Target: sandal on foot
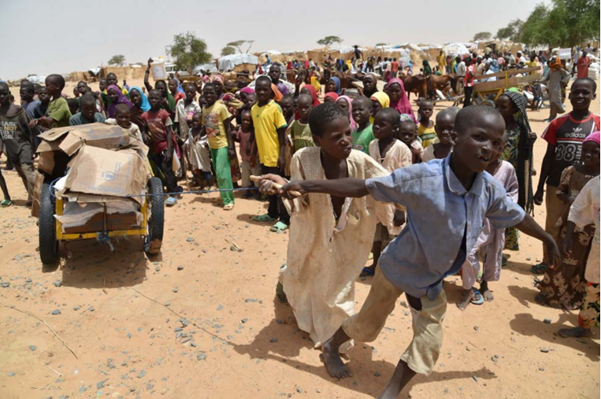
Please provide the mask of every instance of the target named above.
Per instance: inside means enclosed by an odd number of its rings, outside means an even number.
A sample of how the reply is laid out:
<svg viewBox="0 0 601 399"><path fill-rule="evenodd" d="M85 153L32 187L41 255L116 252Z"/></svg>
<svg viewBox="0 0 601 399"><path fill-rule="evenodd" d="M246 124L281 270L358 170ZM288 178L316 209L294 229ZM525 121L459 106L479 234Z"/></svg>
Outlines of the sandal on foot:
<svg viewBox="0 0 601 399"><path fill-rule="evenodd" d="M546 273L548 266L543 262L533 266L530 268L530 272L537 275L542 275Z"/></svg>
<svg viewBox="0 0 601 399"><path fill-rule="evenodd" d="M288 229L290 227L284 223L280 221L277 222L277 223L273 225L270 229L271 232L281 233Z"/></svg>
<svg viewBox="0 0 601 399"><path fill-rule="evenodd" d="M273 218L268 215L269 214L263 214L265 215L260 215L252 217L253 222L254 221L265 222L269 222L277 220L277 218Z"/></svg>
<svg viewBox="0 0 601 399"><path fill-rule="evenodd" d="M481 305L484 303L484 299L482 295L479 290L474 288L473 291L474 291L474 295L470 302L475 305Z"/></svg>
<svg viewBox="0 0 601 399"><path fill-rule="evenodd" d="M5 207L9 207L14 204L13 203L11 200L4 199L6 200L4 200L0 202L0 206Z"/></svg>
<svg viewBox="0 0 601 399"><path fill-rule="evenodd" d="M177 202L178 201L177 198L169 196L169 198L165 201L165 205L170 207L175 205Z"/></svg>
<svg viewBox="0 0 601 399"><path fill-rule="evenodd" d="M502 261L501 266L504 267L508 264L508 257L504 254L502 254Z"/></svg>
<svg viewBox="0 0 601 399"><path fill-rule="evenodd" d="M372 277L375 275L375 271L374 271L367 267L364 267L360 275L360 277Z"/></svg>
<svg viewBox="0 0 601 399"><path fill-rule="evenodd" d="M234 209L234 203L232 203L224 205L223 210L229 211Z"/></svg>

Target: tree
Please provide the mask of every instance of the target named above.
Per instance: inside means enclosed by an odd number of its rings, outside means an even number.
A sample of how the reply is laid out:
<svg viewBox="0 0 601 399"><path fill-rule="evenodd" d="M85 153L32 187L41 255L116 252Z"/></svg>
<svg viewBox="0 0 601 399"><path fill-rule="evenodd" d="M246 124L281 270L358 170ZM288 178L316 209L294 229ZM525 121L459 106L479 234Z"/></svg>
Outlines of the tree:
<svg viewBox="0 0 601 399"><path fill-rule="evenodd" d="M344 40L336 36L326 36L326 37L317 41L318 44L321 45L328 47L335 43L340 43Z"/></svg>
<svg viewBox="0 0 601 399"><path fill-rule="evenodd" d="M172 46L166 46L166 51L169 56L173 57L177 68L181 70L185 70L192 76L193 71L196 66L210 62L213 58L211 53L207 52L207 43L202 39L197 38L195 34L191 32L186 32L186 33L175 35Z"/></svg>
<svg viewBox="0 0 601 399"><path fill-rule="evenodd" d="M514 20L510 21L508 25L504 28L502 28L497 31L496 38L500 40L510 40L515 42L519 41L520 34L523 28L524 22L518 18Z"/></svg>
<svg viewBox="0 0 601 399"><path fill-rule="evenodd" d="M246 53L247 55L254 42L254 40L238 40L226 44L227 47L233 47L237 49L239 53ZM244 52L242 51L242 47L244 44L248 44L248 48Z"/></svg>
<svg viewBox="0 0 601 399"><path fill-rule="evenodd" d="M230 46L225 46L227 47L223 47L221 51L221 56L225 56L234 54L236 53L236 49Z"/></svg>
<svg viewBox="0 0 601 399"><path fill-rule="evenodd" d="M479 32L475 34L473 40L476 41L487 40L491 38L492 36L493 35L489 32Z"/></svg>
<svg viewBox="0 0 601 399"><path fill-rule="evenodd" d="M125 63L125 56L123 55L114 55L108 62L109 65L123 66Z"/></svg>

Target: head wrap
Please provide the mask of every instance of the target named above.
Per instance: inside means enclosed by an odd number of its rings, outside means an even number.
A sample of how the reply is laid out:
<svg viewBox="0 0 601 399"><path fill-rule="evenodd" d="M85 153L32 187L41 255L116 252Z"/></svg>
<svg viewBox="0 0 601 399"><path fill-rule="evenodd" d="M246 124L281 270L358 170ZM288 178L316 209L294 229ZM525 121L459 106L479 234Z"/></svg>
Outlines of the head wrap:
<svg viewBox="0 0 601 399"><path fill-rule="evenodd" d="M598 131L596 131L592 133L584 139L583 143L590 141L594 142L598 145L600 145L600 132Z"/></svg>
<svg viewBox="0 0 601 399"><path fill-rule="evenodd" d="M401 114L405 114L413 116L413 121L417 122L414 116L414 114L408 98L405 90L403 80L396 78L391 79L387 86L388 88L393 84L399 84L401 91L401 95L398 101L394 102L390 101L390 107L395 109Z"/></svg>
<svg viewBox="0 0 601 399"><path fill-rule="evenodd" d="M324 98L328 97L333 99L334 101L334 102L338 99L339 95L334 92L329 92L325 94Z"/></svg>
<svg viewBox="0 0 601 399"><path fill-rule="evenodd" d="M273 92L274 96L274 101L278 103L282 100L283 96L282 94L278 88L275 84L271 83L271 88Z"/></svg>
<svg viewBox="0 0 601 399"><path fill-rule="evenodd" d="M371 97L372 101L374 99L378 101L381 104L382 108L388 108L390 105L390 99L388 95L386 93L382 92L375 92Z"/></svg>
<svg viewBox="0 0 601 399"><path fill-rule="evenodd" d="M240 90L241 93L252 94L256 93L254 92L256 91L252 88L249 87L245 87Z"/></svg>
<svg viewBox="0 0 601 399"><path fill-rule="evenodd" d="M356 123L352 115L352 102L353 100L348 96L345 95L338 97L338 100L343 99L348 103L349 120L351 129L353 132L356 128Z"/></svg>
<svg viewBox="0 0 601 399"><path fill-rule="evenodd" d="M518 179L519 192L518 193L518 204L528 213L532 213L534 209L533 202L532 170L533 160L533 145L534 141L530 136L532 131L529 122L526 109L528 104L526 98L522 93L510 91L506 91L503 95L508 97L513 104L517 107L518 112L513 116L518 125L519 131L519 137L517 143L517 153L517 158L514 154L513 159L509 159L515 168ZM512 152L512 149L508 148L505 153Z"/></svg>
<svg viewBox="0 0 601 399"><path fill-rule="evenodd" d="M131 87L129 92L131 96L131 92L135 90L140 93L141 98L141 102L139 106L140 109L144 112L150 110L150 105L147 97L144 93L139 87L135 86Z"/></svg>
<svg viewBox="0 0 601 399"><path fill-rule="evenodd" d="M330 81L333 81L336 85L336 94L339 95L340 95L341 89L341 82L339 78L337 77L332 77L331 76Z"/></svg>
<svg viewBox="0 0 601 399"><path fill-rule="evenodd" d="M301 89L301 90L305 89L310 92L310 94L313 100L313 106L315 107L321 104L317 96L317 93L315 88L311 85L304 85Z"/></svg>
<svg viewBox="0 0 601 399"><path fill-rule="evenodd" d="M116 85L110 85L107 90L107 93L111 91L115 91L119 96L117 102L111 102L108 108L108 113L110 118L115 118L116 112L116 106L119 104L126 104L130 109L134 106L129 100L122 92L120 88Z"/></svg>

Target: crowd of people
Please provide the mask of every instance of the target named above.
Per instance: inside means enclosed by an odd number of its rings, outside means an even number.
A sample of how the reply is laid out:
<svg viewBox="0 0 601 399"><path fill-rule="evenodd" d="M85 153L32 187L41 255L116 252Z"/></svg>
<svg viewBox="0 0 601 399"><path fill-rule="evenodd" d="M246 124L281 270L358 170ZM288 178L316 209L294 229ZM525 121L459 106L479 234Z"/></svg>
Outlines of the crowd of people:
<svg viewBox="0 0 601 399"><path fill-rule="evenodd" d="M466 99L463 109L448 107L434 115L434 99L419 97L415 114L401 78L403 66L395 59L382 61L384 90L377 89L379 77L357 48L355 63L334 61L324 67L331 75L325 82L313 60L268 65L252 83L229 91L222 74L206 75L183 84L175 77L150 83L150 61L142 87L130 86L112 73L100 81L100 92L95 92L84 82L78 82L72 98L64 98L65 79L59 75L48 75L44 87L21 81L21 105L16 104L6 83L0 82L0 134L9 161L22 178L31 202L34 176L33 162L39 134L49 128L97 123L117 124L149 147L148 158L156 176L161 176L168 195L167 205L176 205L182 179L191 187L219 187L224 211L234 210L236 189L246 189L242 200L267 200L267 214L254 216L256 221L269 222L271 232L289 231L287 263L280 271L277 295L292 306L299 327L321 348L329 374L339 379L351 375L339 356L352 348L353 341L368 342L375 340L403 292L413 312L413 339L381 397L395 397L416 373L430 375L440 353L447 302L442 284L445 277L460 273L464 289L459 309L493 300L489 284L499 280L506 257L503 250L520 250L518 230L543 242L544 261L532 267L540 292L535 300L547 306L580 310L578 327L558 332L563 336L588 336L599 319L599 175L600 117L588 109L597 92L597 83L579 72L568 93L573 110L562 117L553 117L541 138L548 143L543 160L533 160L533 143L537 138L528 120L528 96L515 89L498 96L493 107L470 104L474 78L499 69L540 62L548 69L551 82L557 58L546 59L544 53L530 54L528 62L522 53L452 58L441 53L434 72L425 60L422 73L462 74ZM371 290L360 312L354 313L354 282L359 276L373 277ZM343 88L341 79L331 73L360 71L361 89ZM535 205L547 207L544 230L531 217ZM7 186L0 174L5 206L12 205ZM294 70L295 81L285 80L287 70ZM532 179L537 172L541 175L535 192ZM261 174L258 183L250 179ZM366 267L371 253L374 261Z"/></svg>

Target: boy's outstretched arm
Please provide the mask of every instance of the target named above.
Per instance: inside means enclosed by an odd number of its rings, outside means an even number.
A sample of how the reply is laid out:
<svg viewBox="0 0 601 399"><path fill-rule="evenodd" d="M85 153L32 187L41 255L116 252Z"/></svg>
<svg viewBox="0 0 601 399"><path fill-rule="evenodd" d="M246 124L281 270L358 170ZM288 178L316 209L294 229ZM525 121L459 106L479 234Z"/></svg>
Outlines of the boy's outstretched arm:
<svg viewBox="0 0 601 399"><path fill-rule="evenodd" d="M524 218L520 223L515 226L518 230L543 242L547 249L549 256L553 261L553 265L559 265L561 262L560 252L556 243L552 236L545 231L530 215L526 214Z"/></svg>
<svg viewBox="0 0 601 399"><path fill-rule="evenodd" d="M291 191L297 191L303 194L310 193L322 193L340 197L350 197L355 198L365 196L369 194L364 180L355 178L342 178L344 179L328 180L309 180L292 182L282 187L280 193L285 194Z"/></svg>

